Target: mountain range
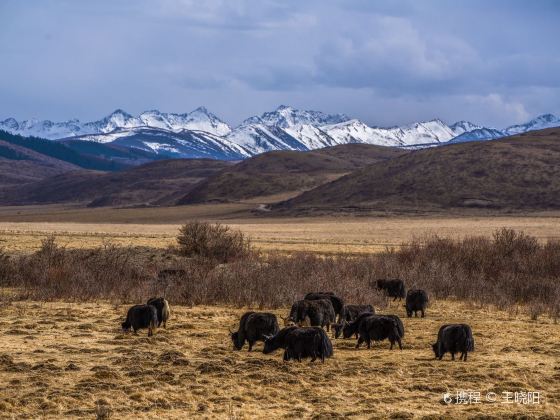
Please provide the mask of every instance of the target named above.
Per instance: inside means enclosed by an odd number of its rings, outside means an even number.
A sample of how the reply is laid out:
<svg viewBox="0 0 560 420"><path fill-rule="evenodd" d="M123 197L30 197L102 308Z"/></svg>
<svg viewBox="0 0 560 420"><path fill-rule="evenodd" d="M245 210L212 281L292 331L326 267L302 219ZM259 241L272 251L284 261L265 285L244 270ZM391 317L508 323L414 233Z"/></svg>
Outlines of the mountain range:
<svg viewBox="0 0 560 420"><path fill-rule="evenodd" d="M357 143L415 149L454 143L494 139L538 129L560 126L560 119L552 114L544 114L524 124L511 126L503 129L484 127L464 120L449 125L438 119L389 128L373 127L343 114L327 114L316 111L305 111L282 105L273 111L248 118L234 129L203 107L184 114L164 113L156 110L146 111L135 117L119 109L97 121L83 123L76 119L60 122L45 120L30 120L18 121L13 118L0 121L0 129L12 134L37 137L56 141L72 147L92 142L140 152L161 158L209 158L227 160L239 160L272 150L288 150L305 151L344 144Z"/></svg>

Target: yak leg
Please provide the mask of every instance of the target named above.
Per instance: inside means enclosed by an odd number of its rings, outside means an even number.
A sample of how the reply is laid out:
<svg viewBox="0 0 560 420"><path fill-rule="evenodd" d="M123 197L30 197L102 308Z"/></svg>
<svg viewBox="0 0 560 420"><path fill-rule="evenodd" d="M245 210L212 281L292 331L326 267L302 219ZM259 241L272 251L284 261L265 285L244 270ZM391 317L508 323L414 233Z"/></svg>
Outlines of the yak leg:
<svg viewBox="0 0 560 420"><path fill-rule="evenodd" d="M455 353L453 352L451 353L452 359L453 360L455 360Z"/></svg>
<svg viewBox="0 0 560 420"><path fill-rule="evenodd" d="M424 318L425 317L425 313L424 309L421 309L421 317Z"/></svg>
<svg viewBox="0 0 560 420"><path fill-rule="evenodd" d="M362 337L360 336L358 339L357 343L355 348L358 349L363 341L364 341Z"/></svg>
<svg viewBox="0 0 560 420"><path fill-rule="evenodd" d="M252 349L254 342L252 341L248 341L249 345L248 351L251 352L252 350Z"/></svg>
<svg viewBox="0 0 560 420"><path fill-rule="evenodd" d="M367 348L370 349L371 347L371 341L369 338L366 340L367 344Z"/></svg>

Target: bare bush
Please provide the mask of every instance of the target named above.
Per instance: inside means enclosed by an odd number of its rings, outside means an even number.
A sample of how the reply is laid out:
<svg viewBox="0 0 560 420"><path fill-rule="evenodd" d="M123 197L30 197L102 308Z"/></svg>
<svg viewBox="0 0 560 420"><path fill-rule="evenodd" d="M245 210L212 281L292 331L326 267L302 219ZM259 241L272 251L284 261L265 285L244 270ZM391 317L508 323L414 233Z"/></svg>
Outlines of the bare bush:
<svg viewBox="0 0 560 420"><path fill-rule="evenodd" d="M20 296L44 300L60 298L82 300L102 298L125 302L143 301L149 296L164 295L172 302L191 305L208 304L261 307L279 307L288 305L311 291L332 291L351 303L370 303L377 307L384 306L386 300L373 286L377 278L398 277L405 281L407 288L426 289L432 298L454 298L480 305L492 304L500 308L524 307L534 319L547 312L555 319L560 314L560 243L552 241L541 245L531 236L508 230L500 230L492 238L472 237L457 241L435 237L414 240L398 249L367 256L319 256L305 253L260 255L252 252L195 254L197 258L184 258L161 251L150 250L146 252L131 247L119 247L109 244L91 250L68 250L57 245L53 237L45 240L40 250L33 254L10 258L11 274L9 281L2 282L18 290ZM166 278L158 278L158 271L172 267L177 274ZM193 225L181 232L192 232ZM241 237L242 249L248 250ZM230 262L218 263L224 259Z"/></svg>
<svg viewBox="0 0 560 420"><path fill-rule="evenodd" d="M219 262L224 263L246 256L250 250L250 244L248 239L244 236L242 232L231 230L229 226L196 221L185 224L181 227L177 238L178 246L178 252L182 255L189 257L197 257L215 260Z"/></svg>

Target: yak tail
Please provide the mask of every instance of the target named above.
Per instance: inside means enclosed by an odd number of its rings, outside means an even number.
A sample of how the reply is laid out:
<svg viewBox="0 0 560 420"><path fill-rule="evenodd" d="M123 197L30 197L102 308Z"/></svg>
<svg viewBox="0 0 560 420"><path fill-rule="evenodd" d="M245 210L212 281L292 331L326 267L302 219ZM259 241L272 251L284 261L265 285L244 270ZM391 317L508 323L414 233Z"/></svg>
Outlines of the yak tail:
<svg viewBox="0 0 560 420"><path fill-rule="evenodd" d="M150 320L148 328L148 336L152 336L153 334L157 329L157 327L159 322L158 321L157 312L156 314L154 310L154 313L151 320Z"/></svg>
<svg viewBox="0 0 560 420"><path fill-rule="evenodd" d="M400 286L400 296L401 298L405 298L406 296L406 292L405 288L404 283L401 283Z"/></svg>
<svg viewBox="0 0 560 420"><path fill-rule="evenodd" d="M165 326L166 321L169 319L170 315L170 310L168 302L165 298L164 300L164 305L162 309L162 321L164 324Z"/></svg>
<svg viewBox="0 0 560 420"><path fill-rule="evenodd" d="M466 341L466 345L467 351L472 352L476 349L475 348L474 337L473 337L471 328L467 325L466 327L465 325L466 331L466 336L467 334Z"/></svg>
<svg viewBox="0 0 560 420"><path fill-rule="evenodd" d="M321 330L321 341L320 346L322 358L331 357L333 354L333 349L332 344L330 340L325 332Z"/></svg>

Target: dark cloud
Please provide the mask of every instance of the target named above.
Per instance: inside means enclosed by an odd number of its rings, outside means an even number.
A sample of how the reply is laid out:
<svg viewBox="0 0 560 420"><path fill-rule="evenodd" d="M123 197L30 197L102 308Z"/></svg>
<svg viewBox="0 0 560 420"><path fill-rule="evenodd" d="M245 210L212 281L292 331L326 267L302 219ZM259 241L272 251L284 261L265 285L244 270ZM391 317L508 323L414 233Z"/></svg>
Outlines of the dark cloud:
<svg viewBox="0 0 560 420"><path fill-rule="evenodd" d="M420 1L312 0L307 1L239 0L164 0L157 2L145 0L106 0L86 2L48 0L44 2L0 2L0 54L2 62L0 117L64 119L74 117L93 120L120 106L134 113L157 107L167 111L183 112L203 104L234 125L253 113L260 113L281 103L356 116L373 125L390 125L436 117L448 120L467 119L500 127L545 112L560 113L558 95L560 88L560 3L556 1Z"/></svg>

